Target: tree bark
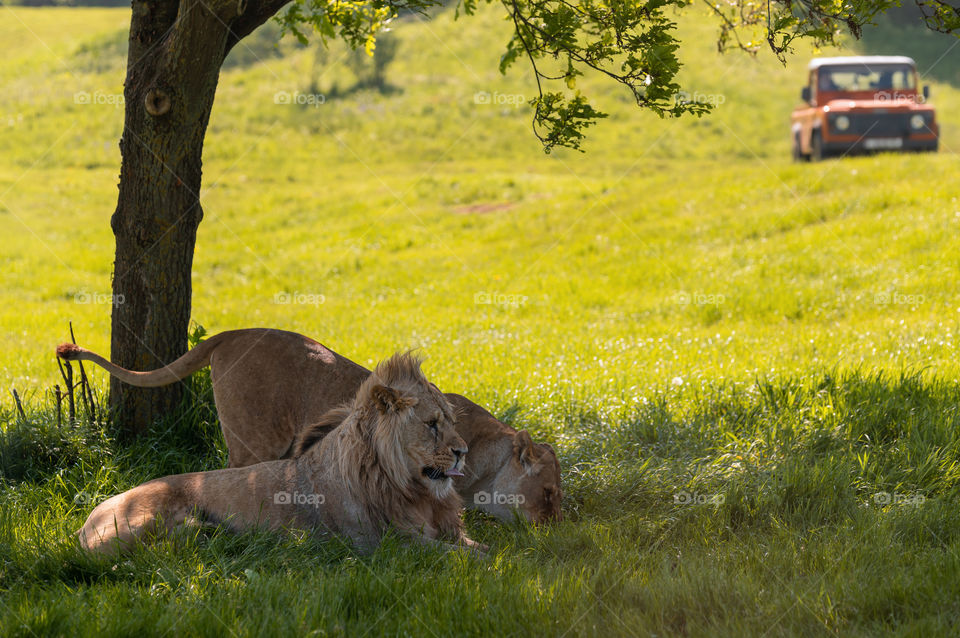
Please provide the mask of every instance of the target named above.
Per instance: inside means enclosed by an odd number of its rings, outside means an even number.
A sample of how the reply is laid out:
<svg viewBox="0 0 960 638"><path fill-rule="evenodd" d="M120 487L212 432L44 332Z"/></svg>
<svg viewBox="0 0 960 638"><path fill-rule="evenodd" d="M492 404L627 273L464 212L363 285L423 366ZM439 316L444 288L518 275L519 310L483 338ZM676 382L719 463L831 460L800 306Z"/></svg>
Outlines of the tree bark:
<svg viewBox="0 0 960 638"><path fill-rule="evenodd" d="M170 363L185 352L191 309L191 272L197 229L203 214L199 199L203 142L212 109L220 68L228 50L282 7L288 0L260 2L243 0L133 0L125 89L125 123L120 145L122 159L118 203L110 222L117 241L113 281L114 303L112 317L111 359L120 366L136 370L148 370ZM154 421L175 408L182 397L182 384L150 389L134 388L111 379L110 401L113 417L123 433L140 434Z"/></svg>

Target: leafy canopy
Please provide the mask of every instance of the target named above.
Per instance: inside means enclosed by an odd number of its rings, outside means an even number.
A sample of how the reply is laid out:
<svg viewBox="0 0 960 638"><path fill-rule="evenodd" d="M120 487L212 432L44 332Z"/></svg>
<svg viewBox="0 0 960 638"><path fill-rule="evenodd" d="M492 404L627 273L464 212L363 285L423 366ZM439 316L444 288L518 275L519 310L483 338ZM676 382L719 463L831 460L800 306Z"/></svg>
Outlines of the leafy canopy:
<svg viewBox="0 0 960 638"><path fill-rule="evenodd" d="M599 1L533 0L460 0L456 15L473 15L479 3L499 1L514 29L500 61L501 73L519 61L530 66L539 93L533 101L532 130L547 152L557 146L580 149L585 129L607 115L595 109L577 87L577 79L587 73L600 74L629 91L638 105L662 116L705 115L713 105L684 99L687 94L675 80L681 66L678 54L680 47L673 15L696 0ZM782 62L796 40L805 39L818 46L833 45L844 31L859 37L862 27L900 0L723 0L701 0L718 19L718 51L736 48L755 54L764 42ZM442 4L442 0L350 1L324 0L295 0L278 18L285 30L306 43L303 26L310 27L325 40L339 36L354 48L364 47L371 55L376 45L376 38L400 12L424 13L430 8ZM940 0L916 0L930 29L955 34L960 30L960 9Z"/></svg>

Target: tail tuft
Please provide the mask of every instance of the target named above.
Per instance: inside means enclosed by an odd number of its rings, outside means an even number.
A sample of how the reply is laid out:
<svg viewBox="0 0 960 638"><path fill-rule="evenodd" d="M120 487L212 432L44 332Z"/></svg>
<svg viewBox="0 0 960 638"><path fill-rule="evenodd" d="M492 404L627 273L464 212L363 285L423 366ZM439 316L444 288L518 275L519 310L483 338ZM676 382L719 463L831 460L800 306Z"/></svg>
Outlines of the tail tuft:
<svg viewBox="0 0 960 638"><path fill-rule="evenodd" d="M77 360L83 351L83 349L77 345L72 343L63 343L57 347L56 352L57 356L68 361Z"/></svg>

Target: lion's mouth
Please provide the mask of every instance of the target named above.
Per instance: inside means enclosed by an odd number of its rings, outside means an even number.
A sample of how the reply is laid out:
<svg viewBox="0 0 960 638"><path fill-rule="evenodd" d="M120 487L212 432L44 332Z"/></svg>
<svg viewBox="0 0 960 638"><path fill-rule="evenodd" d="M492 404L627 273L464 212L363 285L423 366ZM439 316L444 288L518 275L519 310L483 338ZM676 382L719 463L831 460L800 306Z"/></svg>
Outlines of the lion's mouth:
<svg viewBox="0 0 960 638"><path fill-rule="evenodd" d="M424 467L422 471L423 475L432 480L441 480L457 476L464 476L462 472L457 467L455 463L454 465L445 470L434 467Z"/></svg>

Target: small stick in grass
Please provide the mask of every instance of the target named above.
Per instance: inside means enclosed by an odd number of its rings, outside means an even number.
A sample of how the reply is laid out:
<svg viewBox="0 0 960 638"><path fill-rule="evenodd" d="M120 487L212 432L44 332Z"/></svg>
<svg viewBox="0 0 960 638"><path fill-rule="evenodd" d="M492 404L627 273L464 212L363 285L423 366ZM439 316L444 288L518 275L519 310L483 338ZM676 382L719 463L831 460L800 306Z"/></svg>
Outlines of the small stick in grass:
<svg viewBox="0 0 960 638"><path fill-rule="evenodd" d="M78 361L80 372L80 394L86 411L88 416L88 421L92 427L95 418L93 397L89 382L86 375L82 361ZM76 345L76 341L71 321L69 324L69 328L73 344Z"/></svg>
<svg viewBox="0 0 960 638"><path fill-rule="evenodd" d="M62 429L62 403L63 395L59 385L54 385L54 394L56 402L56 406L57 422L58 429Z"/></svg>
<svg viewBox="0 0 960 638"><path fill-rule="evenodd" d="M19 396L16 389L14 387L12 390L12 394L16 404L17 410L19 414L22 424L26 427L26 419L23 407Z"/></svg>
<svg viewBox="0 0 960 638"><path fill-rule="evenodd" d="M62 376L66 385L68 401L68 418L70 423L73 424L75 419L75 405L72 367L70 361L62 361L58 356L57 361Z"/></svg>

